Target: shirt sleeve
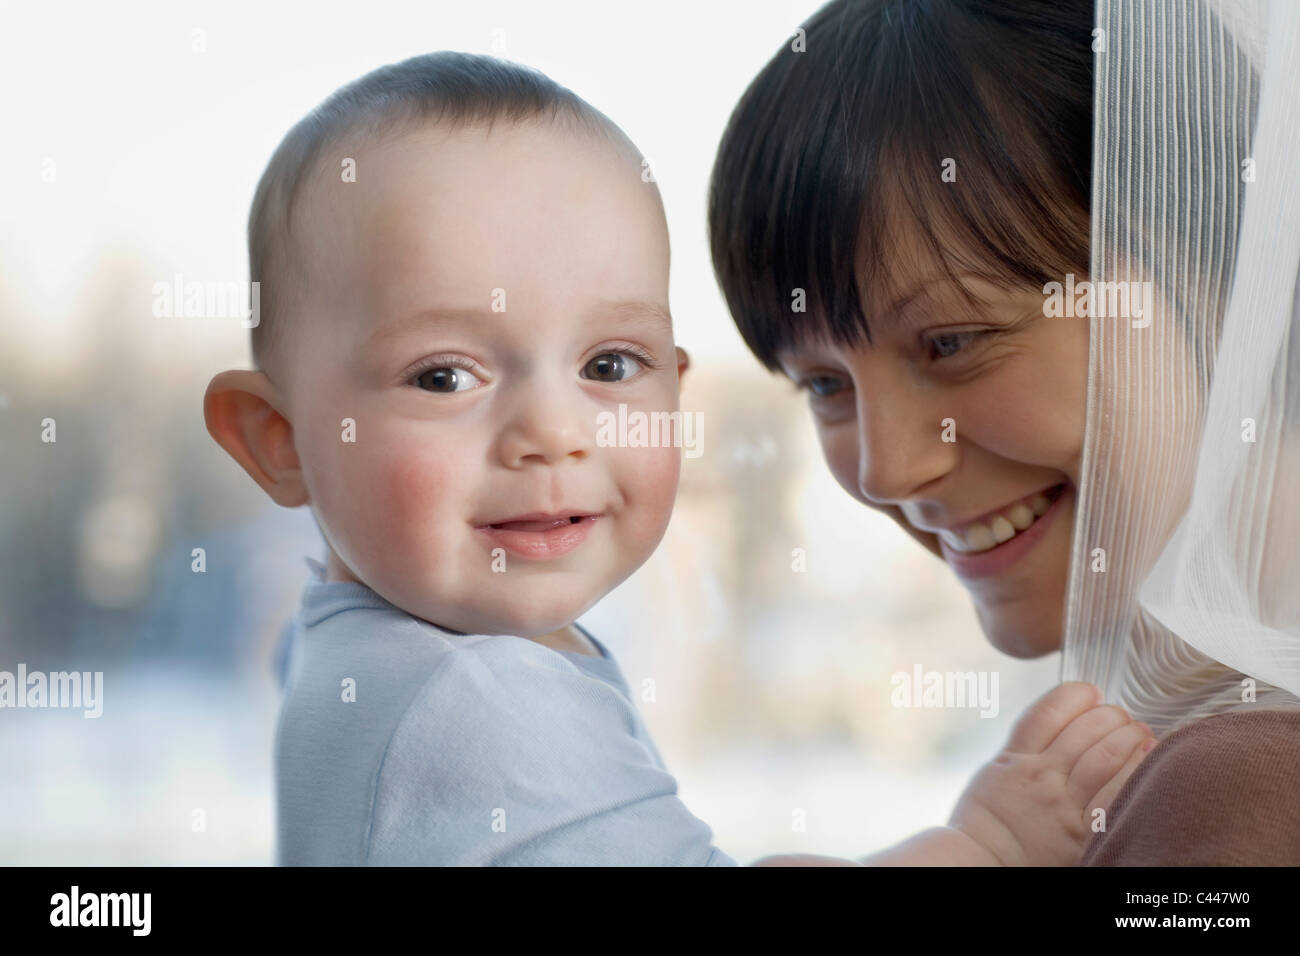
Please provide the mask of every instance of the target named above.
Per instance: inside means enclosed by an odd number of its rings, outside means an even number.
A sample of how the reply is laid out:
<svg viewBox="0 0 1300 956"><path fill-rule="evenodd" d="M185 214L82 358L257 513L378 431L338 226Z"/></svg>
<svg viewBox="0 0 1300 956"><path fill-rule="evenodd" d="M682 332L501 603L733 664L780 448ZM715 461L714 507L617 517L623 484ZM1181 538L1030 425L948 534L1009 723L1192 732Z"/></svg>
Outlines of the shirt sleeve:
<svg viewBox="0 0 1300 956"><path fill-rule="evenodd" d="M693 815L678 797L676 780L656 763L635 733L640 720L631 701L609 684L585 674L554 652L510 636L449 652L417 694L393 733L377 776L366 859L372 865L564 865L723 866L737 863L712 845L712 829Z"/></svg>
<svg viewBox="0 0 1300 956"><path fill-rule="evenodd" d="M273 672L282 691L287 685L289 677L295 627L295 622L291 619L282 628L278 638L273 661Z"/></svg>
<svg viewBox="0 0 1300 956"><path fill-rule="evenodd" d="M1085 849L1082 866L1300 866L1300 818L1295 813L1295 794L1300 788L1300 710L1260 710L1207 717L1180 728L1161 741L1127 781L1110 807L1108 831L1097 834Z"/></svg>

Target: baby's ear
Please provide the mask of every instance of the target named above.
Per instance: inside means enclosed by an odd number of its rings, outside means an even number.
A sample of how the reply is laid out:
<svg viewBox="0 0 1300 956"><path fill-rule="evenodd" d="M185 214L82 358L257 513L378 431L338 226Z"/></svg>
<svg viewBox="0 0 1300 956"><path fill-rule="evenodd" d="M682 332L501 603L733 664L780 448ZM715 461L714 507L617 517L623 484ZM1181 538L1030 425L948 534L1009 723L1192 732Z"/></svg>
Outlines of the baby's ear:
<svg viewBox="0 0 1300 956"><path fill-rule="evenodd" d="M677 366L679 382L682 377L689 366L689 355L681 346L675 346L677 361Z"/></svg>
<svg viewBox="0 0 1300 956"><path fill-rule="evenodd" d="M204 416L209 433L248 473L278 505L296 507L307 503L309 499L295 447L292 424L280 413L283 403L278 392L264 372L233 370L220 373L210 381L204 397Z"/></svg>

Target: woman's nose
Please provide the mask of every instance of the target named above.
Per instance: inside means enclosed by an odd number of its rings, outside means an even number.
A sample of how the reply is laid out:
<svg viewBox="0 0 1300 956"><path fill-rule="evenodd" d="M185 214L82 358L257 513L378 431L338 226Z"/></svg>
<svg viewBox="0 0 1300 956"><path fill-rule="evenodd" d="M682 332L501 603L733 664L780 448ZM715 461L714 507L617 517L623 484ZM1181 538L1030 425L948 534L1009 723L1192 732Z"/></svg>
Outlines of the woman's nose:
<svg viewBox="0 0 1300 956"><path fill-rule="evenodd" d="M954 420L937 412L913 396L863 395L860 391L858 403L858 486L863 496L872 502L881 505L897 504L914 497L922 489L941 478L955 467L958 456Z"/></svg>

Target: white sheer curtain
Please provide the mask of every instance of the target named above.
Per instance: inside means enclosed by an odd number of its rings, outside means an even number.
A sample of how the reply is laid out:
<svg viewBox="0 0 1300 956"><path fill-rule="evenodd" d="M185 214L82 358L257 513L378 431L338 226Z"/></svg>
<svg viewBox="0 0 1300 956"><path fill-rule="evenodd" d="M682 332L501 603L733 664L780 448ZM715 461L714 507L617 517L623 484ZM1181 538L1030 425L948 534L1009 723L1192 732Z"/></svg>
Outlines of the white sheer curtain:
<svg viewBox="0 0 1300 956"><path fill-rule="evenodd" d="M1300 316L1300 4L1294 0L1098 0L1097 11L1091 273L1093 288L1088 418L1066 609L1063 678L1088 680L1161 732L1214 713L1300 704ZM1141 297L1112 296L1106 317L1099 314L1097 282L1151 284L1102 287L1118 292L1151 289L1153 309L1141 315Z"/></svg>

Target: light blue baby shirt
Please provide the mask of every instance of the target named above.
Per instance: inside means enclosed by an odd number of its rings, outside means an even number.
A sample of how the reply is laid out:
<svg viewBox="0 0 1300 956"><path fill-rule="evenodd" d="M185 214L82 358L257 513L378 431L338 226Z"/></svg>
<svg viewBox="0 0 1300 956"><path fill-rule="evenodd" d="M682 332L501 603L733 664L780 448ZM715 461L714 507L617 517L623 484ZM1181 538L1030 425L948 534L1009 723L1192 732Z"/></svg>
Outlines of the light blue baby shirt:
<svg viewBox="0 0 1300 956"><path fill-rule="evenodd" d="M592 636L603 657L557 651L515 636L454 634L406 613L360 583L324 581L324 567L309 559L312 572L291 627L286 687L275 736L278 865L736 865L736 861L711 845L712 830L686 808L629 695L627 684L611 653Z"/></svg>

